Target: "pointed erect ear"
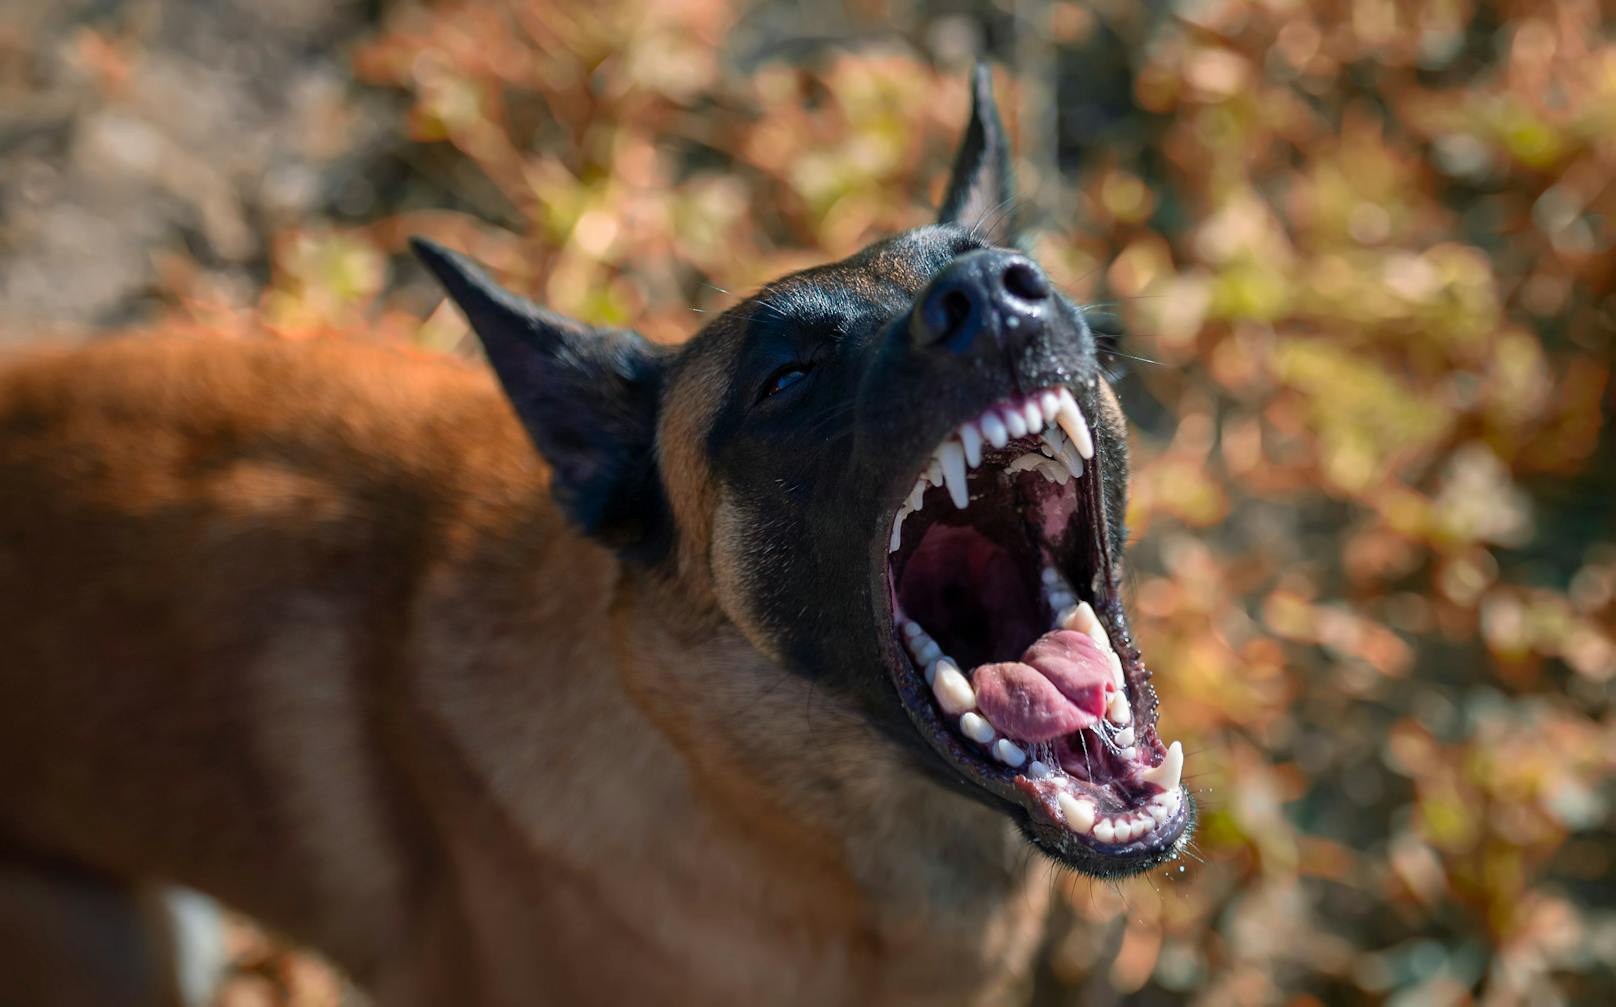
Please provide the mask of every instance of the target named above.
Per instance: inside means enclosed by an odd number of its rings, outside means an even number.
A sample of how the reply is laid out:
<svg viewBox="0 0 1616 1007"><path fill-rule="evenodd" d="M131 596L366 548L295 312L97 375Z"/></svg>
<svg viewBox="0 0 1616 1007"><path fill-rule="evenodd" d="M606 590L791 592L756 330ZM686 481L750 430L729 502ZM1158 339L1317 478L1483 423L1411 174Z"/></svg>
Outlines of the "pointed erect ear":
<svg viewBox="0 0 1616 1007"><path fill-rule="evenodd" d="M553 313L498 287L473 260L421 238L412 238L411 248L443 286L474 328L508 398L536 447L552 468L552 492L573 521L586 532L623 552L646 554L666 532L666 509L652 456L666 352L631 331L598 329Z"/></svg>
<svg viewBox="0 0 1616 1007"><path fill-rule="evenodd" d="M939 212L939 222L977 230L978 235L996 245L1009 245L1015 236L1012 176L1008 141L993 98L991 72L987 63L978 61L971 76L972 103L971 117L956 157L951 178Z"/></svg>

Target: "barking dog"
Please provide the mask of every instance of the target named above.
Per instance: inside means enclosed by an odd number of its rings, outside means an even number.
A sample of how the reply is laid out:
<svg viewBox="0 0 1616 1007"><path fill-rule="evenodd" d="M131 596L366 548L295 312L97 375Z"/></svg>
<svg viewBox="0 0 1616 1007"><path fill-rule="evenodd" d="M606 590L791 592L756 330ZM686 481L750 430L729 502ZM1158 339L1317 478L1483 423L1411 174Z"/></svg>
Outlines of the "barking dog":
<svg viewBox="0 0 1616 1007"><path fill-rule="evenodd" d="M1047 876L1027 841L1070 868L1103 878L1140 871L1178 855L1194 812L1180 781L1183 751L1158 736L1155 697L1120 603L1127 466L1122 413L1102 375L1089 322L1011 242L1009 151L981 69L972 114L938 222L770 284L675 349L561 318L499 289L470 261L425 241L416 248L478 332L490 369L339 343L119 341L16 361L0 371L0 990L29 1004L171 1003L200 984L179 981L189 947L148 897L155 886L184 885L236 906L331 957L380 1004L685 1003L715 1004L1000 1003L1022 988L1047 907Z"/></svg>

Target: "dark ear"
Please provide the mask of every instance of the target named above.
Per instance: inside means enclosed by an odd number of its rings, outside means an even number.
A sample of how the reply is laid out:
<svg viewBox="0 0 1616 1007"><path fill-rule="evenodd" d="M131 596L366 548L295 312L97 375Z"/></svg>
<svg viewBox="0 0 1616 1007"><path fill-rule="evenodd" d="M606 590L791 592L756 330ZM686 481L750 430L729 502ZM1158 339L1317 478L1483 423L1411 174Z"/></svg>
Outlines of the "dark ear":
<svg viewBox="0 0 1616 1007"><path fill-rule="evenodd" d="M939 212L939 222L975 229L980 236L996 245L1009 245L1015 236L1012 174L1009 145L993 98L991 72L987 63L978 61L971 76L972 104L970 120L956 157L951 178Z"/></svg>
<svg viewBox="0 0 1616 1007"><path fill-rule="evenodd" d="M625 552L646 552L666 530L666 509L652 456L666 353L631 331L598 329L545 310L497 286L473 260L420 238L411 238L412 249L443 286L474 328L512 406L538 449L553 469L552 488L559 503L582 530Z"/></svg>

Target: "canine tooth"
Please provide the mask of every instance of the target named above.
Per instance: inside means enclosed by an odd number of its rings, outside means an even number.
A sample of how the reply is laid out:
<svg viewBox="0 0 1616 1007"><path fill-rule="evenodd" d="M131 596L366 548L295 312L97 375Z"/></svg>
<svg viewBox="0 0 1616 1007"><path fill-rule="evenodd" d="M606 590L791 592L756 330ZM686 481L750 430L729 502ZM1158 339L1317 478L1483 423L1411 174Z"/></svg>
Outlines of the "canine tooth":
<svg viewBox="0 0 1616 1007"><path fill-rule="evenodd" d="M1029 399L1021 408L1022 415L1029 433L1035 434L1040 432L1044 425L1044 419L1039 404Z"/></svg>
<svg viewBox="0 0 1616 1007"><path fill-rule="evenodd" d="M1062 388L1057 392L1060 407L1056 417L1057 422L1074 444L1082 458L1091 459L1094 454L1092 436L1080 409L1068 389Z"/></svg>
<svg viewBox="0 0 1616 1007"><path fill-rule="evenodd" d="M942 477L951 498L957 509L965 509L968 503L965 460L962 446L954 440L948 440L938 450L938 459L941 464Z"/></svg>
<svg viewBox="0 0 1616 1007"><path fill-rule="evenodd" d="M1169 792L1177 789L1180 782L1184 758L1181 742L1174 741L1169 747L1161 764L1145 771L1140 774L1140 779L1145 782L1154 784Z"/></svg>
<svg viewBox="0 0 1616 1007"><path fill-rule="evenodd" d="M1031 779L1044 779L1053 775L1053 771L1045 763L1035 760L1030 763L1027 774Z"/></svg>
<svg viewBox="0 0 1616 1007"><path fill-rule="evenodd" d="M993 744L993 753L996 758L1014 768L1020 767L1026 760L1026 756L1023 750L1008 740L1001 738Z"/></svg>
<svg viewBox="0 0 1616 1007"><path fill-rule="evenodd" d="M1131 710L1126 694L1120 690L1113 693L1108 701L1107 710L1107 719L1116 725L1123 727L1130 726L1132 717Z"/></svg>
<svg viewBox="0 0 1616 1007"><path fill-rule="evenodd" d="M1096 806L1091 802L1062 792L1057 799L1058 805L1067 824L1073 831L1083 834L1092 834L1096 825Z"/></svg>
<svg viewBox="0 0 1616 1007"><path fill-rule="evenodd" d="M1070 629L1089 634L1090 629L1098 624L1097 616L1089 602L1085 601L1079 603L1070 611L1062 615L1061 624L1062 628Z"/></svg>
<svg viewBox="0 0 1616 1007"><path fill-rule="evenodd" d="M982 434L989 444L996 448L1002 448L1008 443L1009 435L1004 424L995 413L990 411L982 417L979 423Z"/></svg>
<svg viewBox="0 0 1616 1007"><path fill-rule="evenodd" d="M1163 805L1153 802L1147 808L1148 812L1153 820L1157 825L1162 824L1166 820L1170 813L1168 809Z"/></svg>
<svg viewBox="0 0 1616 1007"><path fill-rule="evenodd" d="M1011 438L1019 438L1025 436L1028 432L1024 416L1015 407L1008 407L1003 410L1002 416L1005 426Z"/></svg>
<svg viewBox="0 0 1616 1007"><path fill-rule="evenodd" d="M1124 728L1116 733L1113 739L1116 744L1119 748L1126 748L1134 746L1135 734L1134 730L1131 726Z"/></svg>
<svg viewBox="0 0 1616 1007"><path fill-rule="evenodd" d="M936 660L936 670L932 686L934 694L939 704L946 713L956 715L966 713L974 708L976 700L974 691L969 682L952 661L946 658L940 657Z"/></svg>
<svg viewBox="0 0 1616 1007"><path fill-rule="evenodd" d="M1117 824L1111 817L1100 820L1094 824L1092 833L1096 839L1108 844L1118 842L1117 831Z"/></svg>
<svg viewBox="0 0 1616 1007"><path fill-rule="evenodd" d="M959 427L959 438L961 442L967 466L973 469L980 464L983 435L974 423L968 421Z"/></svg>
<svg viewBox="0 0 1616 1007"><path fill-rule="evenodd" d="M1054 424L1060 408L1060 400L1057 393L1047 391L1040 394L1038 401L1045 424Z"/></svg>
<svg viewBox="0 0 1616 1007"><path fill-rule="evenodd" d="M967 712L961 716L959 723L961 732L968 738L981 744L986 744L992 741L996 733L993 727L985 718L974 712Z"/></svg>

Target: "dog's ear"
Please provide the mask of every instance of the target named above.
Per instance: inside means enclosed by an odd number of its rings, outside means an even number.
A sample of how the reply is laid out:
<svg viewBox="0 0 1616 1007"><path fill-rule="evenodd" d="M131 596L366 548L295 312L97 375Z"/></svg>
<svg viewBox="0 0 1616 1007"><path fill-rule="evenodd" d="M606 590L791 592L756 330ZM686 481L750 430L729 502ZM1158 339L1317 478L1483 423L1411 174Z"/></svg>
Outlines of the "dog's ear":
<svg viewBox="0 0 1616 1007"><path fill-rule="evenodd" d="M551 490L575 524L612 547L629 553L645 550L665 529L666 512L653 457L658 407L668 353L631 331L595 328L544 309L497 286L473 260L417 236L410 245L471 323L506 394L534 444L553 470Z"/></svg>
<svg viewBox="0 0 1616 1007"><path fill-rule="evenodd" d="M956 157L951 178L939 212L939 222L976 230L981 237L996 245L1009 245L1015 237L1014 216L1014 191L1009 144L993 98L991 70L986 62L978 62L973 70L971 80L972 100L971 117Z"/></svg>

